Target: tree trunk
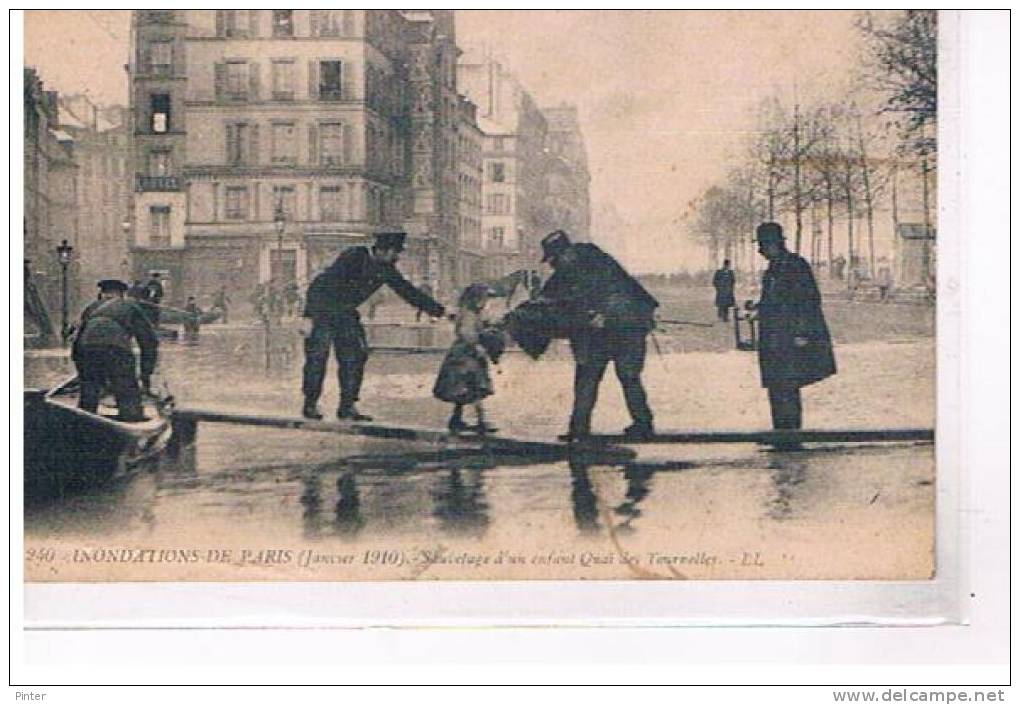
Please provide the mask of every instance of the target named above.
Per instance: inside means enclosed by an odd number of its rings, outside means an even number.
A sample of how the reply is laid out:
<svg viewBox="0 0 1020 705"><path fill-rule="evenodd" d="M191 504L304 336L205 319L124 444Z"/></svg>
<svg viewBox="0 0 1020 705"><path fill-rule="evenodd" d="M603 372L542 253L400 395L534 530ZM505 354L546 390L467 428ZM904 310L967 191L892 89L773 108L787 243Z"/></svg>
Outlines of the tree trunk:
<svg viewBox="0 0 1020 705"><path fill-rule="evenodd" d="M871 183L860 117L857 115L858 141L865 198L868 233L869 261L869 276L874 279L876 272L874 241L873 195L871 189Z"/></svg>
<svg viewBox="0 0 1020 705"><path fill-rule="evenodd" d="M794 110L793 141L794 183L795 238L795 252L800 253L802 238L802 205L801 200L800 161L801 157L800 152L799 107L795 103Z"/></svg>
<svg viewBox="0 0 1020 705"><path fill-rule="evenodd" d="M831 278L833 271L834 249L834 197L831 175L826 177L826 198L827 220L827 264Z"/></svg>

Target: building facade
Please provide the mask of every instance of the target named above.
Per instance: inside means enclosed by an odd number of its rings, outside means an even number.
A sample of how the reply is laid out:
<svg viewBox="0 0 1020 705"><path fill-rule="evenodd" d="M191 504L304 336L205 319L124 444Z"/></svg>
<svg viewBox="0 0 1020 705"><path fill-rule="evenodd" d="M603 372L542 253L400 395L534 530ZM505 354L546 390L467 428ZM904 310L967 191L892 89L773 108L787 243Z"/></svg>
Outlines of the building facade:
<svg viewBox="0 0 1020 705"><path fill-rule="evenodd" d="M459 283L461 287L469 283L481 281L489 276L486 266L482 232L483 185L484 173L483 154L485 147L485 136L477 122L477 106L462 95L458 97L459 114L457 154L458 158L458 183Z"/></svg>
<svg viewBox="0 0 1020 705"><path fill-rule="evenodd" d="M556 106L542 109L548 123L546 161L546 191L547 205L551 219L578 240L591 240L590 175L587 162L587 154L576 106L561 104Z"/></svg>
<svg viewBox="0 0 1020 705"><path fill-rule="evenodd" d="M73 137L59 128L59 96L55 91L45 91L43 82L34 69L26 68L24 72L24 215L23 227L25 270L36 289L54 330L59 330L63 297L63 274L56 248L65 240L79 253L77 206L78 167ZM72 317L80 305L79 290L81 281L77 259L73 256L67 270L68 309Z"/></svg>
<svg viewBox="0 0 1020 705"><path fill-rule="evenodd" d="M222 285L230 288L238 301L259 284L297 282L301 287L346 246L370 244L372 232L404 227L412 212L407 22L397 11L313 10L152 10L134 12L131 74L135 135L132 153L132 223L136 272L163 269L170 277L170 301L179 303L187 294L207 298ZM410 270L420 269L413 255L421 247L409 247Z"/></svg>
<svg viewBox="0 0 1020 705"><path fill-rule="evenodd" d="M124 227L127 217L127 184L125 180L127 156L127 111L121 107L99 107L82 94L60 97L58 115L60 129L73 138L77 166L75 191L78 241L77 261L81 280L81 295L88 298L95 292L95 282L104 278L127 278L131 276L127 236Z"/></svg>

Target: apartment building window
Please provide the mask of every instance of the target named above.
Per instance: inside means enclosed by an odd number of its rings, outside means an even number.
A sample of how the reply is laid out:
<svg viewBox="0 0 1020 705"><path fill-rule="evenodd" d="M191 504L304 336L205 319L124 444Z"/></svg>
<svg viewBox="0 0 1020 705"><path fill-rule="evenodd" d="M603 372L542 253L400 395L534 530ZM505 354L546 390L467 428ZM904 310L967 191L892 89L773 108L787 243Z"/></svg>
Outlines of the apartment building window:
<svg viewBox="0 0 1020 705"><path fill-rule="evenodd" d="M342 62L335 60L319 61L319 77L318 90L320 100L328 101L341 100L342 73Z"/></svg>
<svg viewBox="0 0 1020 705"><path fill-rule="evenodd" d="M505 228L501 227L493 227L490 231L490 236L489 241L492 248L497 249L504 247L505 242Z"/></svg>
<svg viewBox="0 0 1020 705"><path fill-rule="evenodd" d="M490 179L492 182L501 183L505 182L505 163L501 162L492 162L490 165Z"/></svg>
<svg viewBox="0 0 1020 705"><path fill-rule="evenodd" d="M324 186L320 188L320 208L321 220L331 222L343 220L343 190L341 186Z"/></svg>
<svg viewBox="0 0 1020 705"><path fill-rule="evenodd" d="M294 123L274 123L272 126L272 162L278 164L292 164L296 162L296 150L295 127Z"/></svg>
<svg viewBox="0 0 1020 705"><path fill-rule="evenodd" d="M155 41L150 43L149 48L149 71L158 75L171 75L172 69L173 45L171 41Z"/></svg>
<svg viewBox="0 0 1020 705"><path fill-rule="evenodd" d="M341 11L335 10L312 10L310 14L311 32L312 36L321 37L340 37L344 32L344 28L343 17Z"/></svg>
<svg viewBox="0 0 1020 705"><path fill-rule="evenodd" d="M273 37L293 37L294 33L293 10L272 10L273 24Z"/></svg>
<svg viewBox="0 0 1020 705"><path fill-rule="evenodd" d="M243 38L251 35L251 14L258 11L240 10L218 10L217 15L218 35L233 38Z"/></svg>
<svg viewBox="0 0 1020 705"><path fill-rule="evenodd" d="M170 206L151 206L149 210L150 214L150 245L154 247L167 247L171 244L170 227Z"/></svg>
<svg viewBox="0 0 1020 705"><path fill-rule="evenodd" d="M247 187L228 187L226 190L226 218L230 220L246 220L249 210L248 191Z"/></svg>
<svg viewBox="0 0 1020 705"><path fill-rule="evenodd" d="M488 194L486 201L486 210L488 214L500 215L509 213L509 199L507 195L503 194Z"/></svg>
<svg viewBox="0 0 1020 705"><path fill-rule="evenodd" d="M324 123L319 126L320 132L320 159L322 164L327 165L341 165L344 161L343 157L342 128L342 123Z"/></svg>
<svg viewBox="0 0 1020 705"><path fill-rule="evenodd" d="M493 149L496 151L504 151L505 147L505 141L503 137L494 137Z"/></svg>
<svg viewBox="0 0 1020 705"><path fill-rule="evenodd" d="M229 165L244 165L258 163L258 153L259 131L258 125L249 125L245 123L227 124L226 144L227 148L227 160Z"/></svg>
<svg viewBox="0 0 1020 705"><path fill-rule="evenodd" d="M171 153L167 149L149 152L148 165L148 176L155 177L169 176L171 173Z"/></svg>
<svg viewBox="0 0 1020 705"><path fill-rule="evenodd" d="M249 67L247 62L239 61L232 61L226 63L226 81L225 90L228 98L235 100L246 100L249 88Z"/></svg>
<svg viewBox="0 0 1020 705"><path fill-rule="evenodd" d="M272 63L272 88L274 100L293 100L294 96L294 67L295 65L293 60L274 60Z"/></svg>
<svg viewBox="0 0 1020 705"><path fill-rule="evenodd" d="M150 99L151 111L151 121L150 128L153 133L159 134L168 132L170 129L170 114L171 104L170 95L166 93L160 93L156 94L152 94Z"/></svg>
<svg viewBox="0 0 1020 705"><path fill-rule="evenodd" d="M296 200L295 191L292 186L273 186L273 199L274 209L279 205L281 206L286 220L294 220L296 216Z"/></svg>

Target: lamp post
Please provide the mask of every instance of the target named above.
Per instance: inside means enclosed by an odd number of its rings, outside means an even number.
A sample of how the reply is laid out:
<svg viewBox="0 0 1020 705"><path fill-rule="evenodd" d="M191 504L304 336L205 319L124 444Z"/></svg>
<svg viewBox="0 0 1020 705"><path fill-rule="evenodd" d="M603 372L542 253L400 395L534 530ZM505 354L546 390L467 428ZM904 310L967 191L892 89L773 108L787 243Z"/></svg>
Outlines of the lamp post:
<svg viewBox="0 0 1020 705"><path fill-rule="evenodd" d="M69 329L69 310L68 287L68 268L72 259L74 249L65 238L56 248L56 251L61 268L62 278L62 324L61 333L62 339L66 343L67 334Z"/></svg>

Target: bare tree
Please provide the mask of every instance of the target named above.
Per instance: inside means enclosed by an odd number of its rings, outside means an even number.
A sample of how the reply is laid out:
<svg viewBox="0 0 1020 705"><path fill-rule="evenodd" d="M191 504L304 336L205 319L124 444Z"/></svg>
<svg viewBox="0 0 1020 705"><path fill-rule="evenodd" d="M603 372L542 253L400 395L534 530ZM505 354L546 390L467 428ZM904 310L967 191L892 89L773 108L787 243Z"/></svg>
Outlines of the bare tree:
<svg viewBox="0 0 1020 705"><path fill-rule="evenodd" d="M881 91L885 97L883 112L902 114L905 118L902 124L904 137L911 151L924 157L934 154L936 150L935 127L937 120L937 10L905 10L887 19L868 12L858 16L857 25L867 44L868 50L866 65L868 83Z"/></svg>

